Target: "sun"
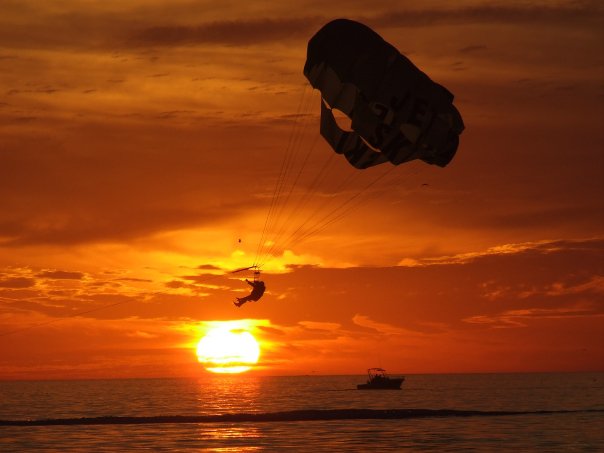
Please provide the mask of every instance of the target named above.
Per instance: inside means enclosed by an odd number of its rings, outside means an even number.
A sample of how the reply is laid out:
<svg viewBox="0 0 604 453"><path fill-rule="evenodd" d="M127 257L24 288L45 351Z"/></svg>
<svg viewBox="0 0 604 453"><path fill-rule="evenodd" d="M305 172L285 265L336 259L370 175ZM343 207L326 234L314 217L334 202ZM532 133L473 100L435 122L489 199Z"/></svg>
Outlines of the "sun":
<svg viewBox="0 0 604 453"><path fill-rule="evenodd" d="M259 344L250 332L232 326L228 325L217 326L210 329L197 345L197 353L198 361L203 364L204 368L210 372L219 373L239 373L247 371L258 362L260 351Z"/></svg>

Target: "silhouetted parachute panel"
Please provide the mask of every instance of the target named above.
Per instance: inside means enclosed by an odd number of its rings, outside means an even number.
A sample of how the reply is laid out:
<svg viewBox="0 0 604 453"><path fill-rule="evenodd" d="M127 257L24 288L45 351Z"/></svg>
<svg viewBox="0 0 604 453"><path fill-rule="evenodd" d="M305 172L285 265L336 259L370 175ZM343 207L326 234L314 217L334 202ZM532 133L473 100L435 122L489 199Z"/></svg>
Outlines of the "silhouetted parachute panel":
<svg viewBox="0 0 604 453"><path fill-rule="evenodd" d="M361 169L387 162L397 165L415 159L445 167L455 155L459 141L459 135L464 129L462 118L453 104L453 95L442 86L434 82L396 49L365 25L347 19L337 19L325 25L309 40L304 73L313 87L318 89L322 96L320 132L335 151L344 155L353 166ZM351 131L345 131L338 126L332 112L334 108L344 112L351 120Z"/></svg>

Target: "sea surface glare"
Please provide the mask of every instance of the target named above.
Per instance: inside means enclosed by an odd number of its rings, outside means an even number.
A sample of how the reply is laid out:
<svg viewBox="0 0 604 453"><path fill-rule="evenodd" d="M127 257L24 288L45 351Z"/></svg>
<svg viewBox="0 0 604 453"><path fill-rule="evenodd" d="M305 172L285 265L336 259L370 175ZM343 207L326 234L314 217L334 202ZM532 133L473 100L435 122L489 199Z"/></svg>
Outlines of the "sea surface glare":
<svg viewBox="0 0 604 453"><path fill-rule="evenodd" d="M205 375L197 379L145 379L66 381L0 381L0 452L178 451L239 452L280 451L322 452L345 451L357 452L440 451L591 452L604 451L604 373L537 373L523 374L407 375L401 391L358 391L355 385L365 381L365 376L322 376L262 377L250 375Z"/></svg>

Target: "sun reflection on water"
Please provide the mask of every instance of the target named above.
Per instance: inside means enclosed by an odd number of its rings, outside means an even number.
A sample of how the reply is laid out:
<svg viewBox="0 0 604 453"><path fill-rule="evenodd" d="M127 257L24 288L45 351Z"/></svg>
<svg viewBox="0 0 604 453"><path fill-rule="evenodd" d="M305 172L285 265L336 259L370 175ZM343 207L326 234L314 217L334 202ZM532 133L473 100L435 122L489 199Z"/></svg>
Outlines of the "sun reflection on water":
<svg viewBox="0 0 604 453"><path fill-rule="evenodd" d="M241 413L255 413L261 411L259 403L261 395L261 378L256 376L242 375L215 374L205 376L197 380L197 401L200 412L210 412L216 414ZM225 452L250 452L263 450L263 447L248 445L251 439L260 440L263 435L259 427L249 424L229 424L200 425L197 431L199 440L206 444L217 445L210 451Z"/></svg>
<svg viewBox="0 0 604 453"><path fill-rule="evenodd" d="M197 400L200 412L208 412L216 414L222 414L238 412L256 412L260 411L259 404L261 393L261 378L257 376L245 375L219 374L215 374L205 376L197 380Z"/></svg>
<svg viewBox="0 0 604 453"><path fill-rule="evenodd" d="M261 433L258 427L252 426L218 426L212 429L205 426L203 430L203 437L209 440L223 440L244 439L259 438L261 437Z"/></svg>

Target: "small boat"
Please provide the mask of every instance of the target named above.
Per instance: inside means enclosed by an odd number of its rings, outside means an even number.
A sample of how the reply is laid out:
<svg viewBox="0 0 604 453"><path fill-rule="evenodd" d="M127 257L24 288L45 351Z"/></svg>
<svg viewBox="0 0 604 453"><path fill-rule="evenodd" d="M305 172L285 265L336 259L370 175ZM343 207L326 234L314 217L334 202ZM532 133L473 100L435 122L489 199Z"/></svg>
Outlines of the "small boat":
<svg viewBox="0 0 604 453"><path fill-rule="evenodd" d="M370 368L368 371L368 379L366 383L357 385L357 390L366 390L377 389L384 390L388 389L393 390L400 390L402 384L405 378L404 377L394 378L389 377L384 369L380 368Z"/></svg>

